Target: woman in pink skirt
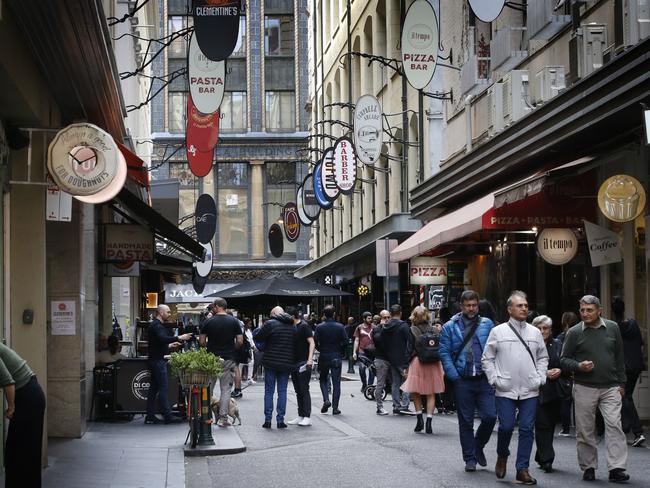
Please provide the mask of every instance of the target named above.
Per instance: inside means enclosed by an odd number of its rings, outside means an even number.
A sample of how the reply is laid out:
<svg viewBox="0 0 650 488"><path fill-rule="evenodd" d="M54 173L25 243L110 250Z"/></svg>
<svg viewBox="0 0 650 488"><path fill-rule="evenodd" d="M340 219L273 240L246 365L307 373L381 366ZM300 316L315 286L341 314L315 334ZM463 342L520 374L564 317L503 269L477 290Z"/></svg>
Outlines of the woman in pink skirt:
<svg viewBox="0 0 650 488"><path fill-rule="evenodd" d="M444 392L444 374L441 362L422 363L415 354L409 365L407 378L401 387L402 391L409 392L414 403L417 414L417 421L414 431L421 432L424 427L422 408L422 396L426 396L426 409L427 413L426 428L426 434L432 434L432 421L435 404L435 394ZM411 325L412 342L415 346L422 334L430 333L437 337L439 331L429 322L429 312L424 306L419 306L414 309L410 318Z"/></svg>

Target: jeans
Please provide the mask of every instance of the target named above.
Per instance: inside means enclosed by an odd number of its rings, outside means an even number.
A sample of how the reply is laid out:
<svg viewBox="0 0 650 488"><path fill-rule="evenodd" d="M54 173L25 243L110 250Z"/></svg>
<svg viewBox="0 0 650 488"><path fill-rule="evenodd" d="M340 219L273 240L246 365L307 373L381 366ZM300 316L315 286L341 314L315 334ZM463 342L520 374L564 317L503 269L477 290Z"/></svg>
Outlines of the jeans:
<svg viewBox="0 0 650 488"><path fill-rule="evenodd" d="M460 378L452 384L455 395L455 403L459 424L459 434L464 462L472 461L476 462L476 450L484 447L489 440L496 421L496 411L494 391L487 381L485 376L468 378ZM482 422L474 434L474 414L477 409Z"/></svg>
<svg viewBox="0 0 650 488"><path fill-rule="evenodd" d="M362 384L364 388L368 385L373 385L375 378L372 368L367 368L361 361L357 361L359 368L359 374Z"/></svg>
<svg viewBox="0 0 650 488"><path fill-rule="evenodd" d="M331 373L332 385L332 405L334 409L338 409L340 397L340 388L342 368L342 360L338 358L326 360L321 358L319 365L319 378L321 391L324 403L329 403L329 397L327 381L328 374Z"/></svg>
<svg viewBox="0 0 650 488"><path fill-rule="evenodd" d="M534 429L538 399L537 397L530 398L522 400L515 400L503 397L496 397L496 408L499 420L497 451L498 456L502 457L506 457L510 455L509 446L515 425L517 409L518 411L518 417L519 435L517 455L515 466L517 471L528 468L534 439Z"/></svg>
<svg viewBox="0 0 650 488"><path fill-rule="evenodd" d="M311 400L309 388L309 385L311 377L311 367L302 372L297 371L306 363L303 362L296 365L296 370L291 373L292 382L295 390L298 407L298 417L310 417L311 413Z"/></svg>
<svg viewBox="0 0 650 488"><path fill-rule="evenodd" d="M393 409L407 409L410 404L410 394L406 392L401 392L400 387L404 380L401 369L392 365L391 364L390 371L392 384L391 385L391 393L393 405Z"/></svg>
<svg viewBox="0 0 650 488"><path fill-rule="evenodd" d="M272 419L273 409L273 397L277 386L276 422L280 423L284 422L287 399L287 389L289 377L289 372L281 371L265 368L265 383L264 406L265 421L269 423Z"/></svg>
<svg viewBox="0 0 650 488"><path fill-rule="evenodd" d="M146 417L151 418L155 416L156 412L156 396L158 396L160 406L160 410L164 417L169 417L172 413L168 398L168 385L167 362L163 359L157 360L149 360L148 364L150 371L150 385L147 397L147 410Z"/></svg>

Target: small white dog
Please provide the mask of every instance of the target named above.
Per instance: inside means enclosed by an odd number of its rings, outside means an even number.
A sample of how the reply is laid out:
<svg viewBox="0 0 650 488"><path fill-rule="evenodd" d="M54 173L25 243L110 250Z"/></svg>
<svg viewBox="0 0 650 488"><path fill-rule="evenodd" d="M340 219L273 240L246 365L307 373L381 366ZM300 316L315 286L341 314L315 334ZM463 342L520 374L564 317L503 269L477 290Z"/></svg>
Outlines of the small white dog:
<svg viewBox="0 0 650 488"><path fill-rule="evenodd" d="M227 416L232 419L232 423L234 424L237 418L239 425L241 425L241 420L238 405L235 399L230 398ZM220 402L220 398L214 395L211 400L211 408L215 419L219 419Z"/></svg>

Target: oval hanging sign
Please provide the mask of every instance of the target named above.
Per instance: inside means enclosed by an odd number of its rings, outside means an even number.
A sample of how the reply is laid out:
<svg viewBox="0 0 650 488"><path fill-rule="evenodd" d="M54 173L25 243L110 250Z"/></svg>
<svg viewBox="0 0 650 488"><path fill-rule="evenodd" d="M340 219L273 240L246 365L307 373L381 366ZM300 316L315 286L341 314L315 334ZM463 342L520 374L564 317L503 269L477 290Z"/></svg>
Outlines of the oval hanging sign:
<svg viewBox="0 0 650 488"><path fill-rule="evenodd" d="M116 175L110 184L105 187L105 188L94 194L86 196L75 195L74 198L84 203L95 204L102 203L112 199L121 191L126 181L128 172L127 161L120 150Z"/></svg>
<svg viewBox="0 0 650 488"><path fill-rule="evenodd" d="M198 274L196 269L197 268L193 267L192 272L192 283L194 291L199 295L201 295L205 287L207 281L207 277L203 277Z"/></svg>
<svg viewBox="0 0 650 488"><path fill-rule="evenodd" d="M356 158L354 145L348 138L344 137L338 140L334 147L333 156L335 172L335 182L340 192L345 195L349 195L353 193L354 188L356 181Z"/></svg>
<svg viewBox="0 0 650 488"><path fill-rule="evenodd" d="M217 210L215 200L208 194L201 194L197 200L195 208L195 224L197 239L201 244L209 243L214 237L216 229L216 216Z"/></svg>
<svg viewBox="0 0 650 488"><path fill-rule="evenodd" d="M641 214L645 208L646 198L645 190L640 182L635 178L631 176L623 174L619 174L608 178L601 186L598 193L598 204L601 211L608 219L618 222L625 222L633 220Z"/></svg>
<svg viewBox="0 0 650 488"><path fill-rule="evenodd" d="M225 61L221 61L215 62L206 57L201 50L198 44L196 36L193 34L190 41L188 59L188 76L190 93L193 101L198 111L204 114L212 114L218 110L223 100L225 84Z"/></svg>
<svg viewBox="0 0 650 488"><path fill-rule="evenodd" d="M199 151L192 145L188 145L187 152L188 164L192 173L198 177L204 177L208 175L212 168L213 164L213 151L205 152Z"/></svg>
<svg viewBox="0 0 650 488"><path fill-rule="evenodd" d="M207 58L213 61L222 61L229 57L236 46L239 34L241 0L192 0L192 10L194 29L198 44Z"/></svg>
<svg viewBox="0 0 650 488"><path fill-rule="evenodd" d="M273 256L278 258L283 255L283 240L282 231L280 227L277 223L273 223L269 229L268 238L270 251Z"/></svg>
<svg viewBox="0 0 650 488"><path fill-rule="evenodd" d="M197 274L201 277L206 278L210 273L212 269L213 263L213 253L212 246L210 242L206 243L200 243L206 250L203 261L195 261L194 266Z"/></svg>
<svg viewBox="0 0 650 488"><path fill-rule="evenodd" d="M336 183L334 156L334 148L328 148L324 153L321 165L321 180L324 196L330 201L334 201L339 196L340 190Z"/></svg>
<svg viewBox="0 0 650 488"><path fill-rule="evenodd" d="M469 0L470 5L476 17L483 22L491 22L498 17L503 9L506 0Z"/></svg>
<svg viewBox="0 0 650 488"><path fill-rule="evenodd" d="M312 224L312 220L306 215L303 197L303 185L300 185L297 191L296 196L296 204L298 216L301 224L305 226L309 226Z"/></svg>
<svg viewBox="0 0 650 488"><path fill-rule="evenodd" d="M332 207L332 202L326 197L323 189L322 178L322 162L318 162L314 169L313 176L313 186L314 196L317 203L322 209L326 210Z"/></svg>
<svg viewBox="0 0 650 488"><path fill-rule="evenodd" d="M47 167L52 178L60 189L74 196L86 196L95 194L108 187L115 178L118 172L120 160L118 147L111 135L93 124L79 123L70 125L58 132L48 147L48 154Z"/></svg>
<svg viewBox="0 0 650 488"><path fill-rule="evenodd" d="M191 95L188 95L186 139L188 143L188 150L191 143L198 151L206 152L212 151L217 144L219 131L219 112L209 114L205 114L198 110L193 101Z"/></svg>
<svg viewBox="0 0 650 488"><path fill-rule="evenodd" d="M383 142L383 135L382 114L381 107L377 99L371 95L363 95L357 100L354 113L354 143L356 150L357 157L364 163L369 164L374 164L379 159Z"/></svg>
<svg viewBox="0 0 650 488"><path fill-rule="evenodd" d="M295 242L298 238L300 234L300 223L296 203L290 202L284 206L282 211L285 236L289 242Z"/></svg>
<svg viewBox="0 0 650 488"><path fill-rule="evenodd" d="M547 262L554 265L562 265L567 263L573 259L577 253L578 249L578 242L575 234L571 229L565 228L546 228L539 233L537 239L537 248L540 256Z"/></svg>
<svg viewBox="0 0 650 488"><path fill-rule="evenodd" d="M313 174L308 174L303 181L302 186L302 203L303 201L305 215L313 222L318 218L321 208L318 203L315 196L314 187Z"/></svg>
<svg viewBox="0 0 650 488"><path fill-rule="evenodd" d="M431 4L425 0L415 0L408 9L404 22L401 39L402 53L402 66L408 81L415 89L423 89L428 85L432 78L436 68L439 43L438 23L435 12Z"/></svg>

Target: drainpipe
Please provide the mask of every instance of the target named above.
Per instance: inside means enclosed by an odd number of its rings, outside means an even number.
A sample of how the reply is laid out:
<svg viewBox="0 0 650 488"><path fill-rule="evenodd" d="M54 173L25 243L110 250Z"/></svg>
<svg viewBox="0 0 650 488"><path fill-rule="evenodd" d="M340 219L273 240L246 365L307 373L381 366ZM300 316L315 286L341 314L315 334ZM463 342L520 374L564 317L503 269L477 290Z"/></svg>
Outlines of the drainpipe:
<svg viewBox="0 0 650 488"><path fill-rule="evenodd" d="M466 148L465 152L466 154L472 151L472 120L471 103L475 95L468 95L465 99L465 104L466 130Z"/></svg>

